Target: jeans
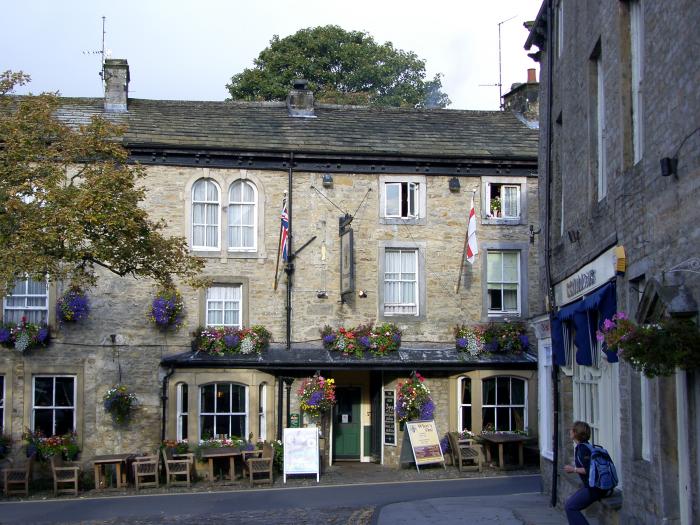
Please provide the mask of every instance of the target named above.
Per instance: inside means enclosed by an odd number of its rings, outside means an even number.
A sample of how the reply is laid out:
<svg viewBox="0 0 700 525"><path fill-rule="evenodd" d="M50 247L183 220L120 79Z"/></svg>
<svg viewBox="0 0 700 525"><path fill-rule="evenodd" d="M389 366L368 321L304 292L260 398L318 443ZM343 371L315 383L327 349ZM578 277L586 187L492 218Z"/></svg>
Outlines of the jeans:
<svg viewBox="0 0 700 525"><path fill-rule="evenodd" d="M582 487L574 493L566 500L565 509L568 521L570 525L588 525L588 522L581 511L600 499L601 499L602 495L600 491L586 487Z"/></svg>

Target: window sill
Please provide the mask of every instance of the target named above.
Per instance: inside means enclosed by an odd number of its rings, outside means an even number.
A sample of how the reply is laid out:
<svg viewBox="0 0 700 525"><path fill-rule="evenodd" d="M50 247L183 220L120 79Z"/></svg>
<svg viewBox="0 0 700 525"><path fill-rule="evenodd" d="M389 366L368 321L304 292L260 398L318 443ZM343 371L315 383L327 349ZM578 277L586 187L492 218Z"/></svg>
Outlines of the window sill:
<svg viewBox="0 0 700 525"><path fill-rule="evenodd" d="M191 250L191 255L207 259L218 259L222 258L227 259L264 259L268 257L265 252L233 252L225 251L227 252L217 251L205 251Z"/></svg>
<svg viewBox="0 0 700 525"><path fill-rule="evenodd" d="M482 225L517 225L522 224L522 218L511 218L489 217L482 217Z"/></svg>
<svg viewBox="0 0 700 525"><path fill-rule="evenodd" d="M380 217L379 220L380 224L391 225L426 225L427 223L426 218L424 217L400 218L396 217L387 218L389 217Z"/></svg>

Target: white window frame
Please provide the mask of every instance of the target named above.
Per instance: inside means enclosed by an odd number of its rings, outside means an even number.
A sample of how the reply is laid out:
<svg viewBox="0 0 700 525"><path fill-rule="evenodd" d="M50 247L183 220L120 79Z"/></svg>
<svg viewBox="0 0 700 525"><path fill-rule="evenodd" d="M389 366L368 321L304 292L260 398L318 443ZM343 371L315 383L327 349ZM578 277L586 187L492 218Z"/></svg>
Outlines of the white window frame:
<svg viewBox="0 0 700 525"><path fill-rule="evenodd" d="M557 3L556 19L557 35L557 56L561 57L563 52L564 46L564 0L559 0Z"/></svg>
<svg viewBox="0 0 700 525"><path fill-rule="evenodd" d="M379 180L379 199L380 215L379 219L380 224L420 225L426 225L427 193L427 181L425 175L380 175ZM387 214L388 188L398 186L399 190L399 213ZM403 216L401 212L404 192L404 184L405 186L407 205L407 214ZM411 190L413 193L413 198L411 201L410 194Z"/></svg>
<svg viewBox="0 0 700 525"><path fill-rule="evenodd" d="M213 438L217 438L218 435L224 434L230 437L231 433L225 433L217 432L217 416L224 416L228 417L237 416L244 416L245 435L239 437L243 439L247 439L249 434L249 392L248 386L239 383L223 381L224 382L217 382L200 385L198 390L199 406L199 441L203 441L202 433L204 417L213 416L214 420L214 433ZM209 387L214 386L214 396L216 399L219 386L223 385L243 388L244 392L244 401L243 405L245 409L243 412L233 412L231 405L228 412L216 412L216 405L213 412L204 412L202 405L202 389ZM230 399L232 404L232 395Z"/></svg>
<svg viewBox="0 0 700 525"><path fill-rule="evenodd" d="M267 400L267 383L261 383L258 387L258 408L259 440L263 441L267 440L266 424Z"/></svg>
<svg viewBox="0 0 700 525"><path fill-rule="evenodd" d="M596 91L596 130L597 152L597 198L599 202L607 196L607 171L606 136L607 134L605 116L605 103L604 72L602 58L600 55L595 59Z"/></svg>
<svg viewBox="0 0 700 525"><path fill-rule="evenodd" d="M485 409L492 409L494 413L495 428L499 431L503 431L503 427L499 428L498 421L498 409L508 408L509 415L508 422L508 431L512 431L516 429L511 428L512 412L513 408L523 408L523 430L528 429L528 381L524 378L516 376L502 375L496 375L488 377L482 379L482 431L483 429L483 414ZM498 404L498 381L508 379L509 385L509 404ZM512 399L513 395L512 390L512 384L515 379L523 383L524 395L523 404L513 404ZM490 380L495 380L495 404L486 404L483 394L484 384Z"/></svg>
<svg viewBox="0 0 700 525"><path fill-rule="evenodd" d="M520 315L522 310L522 287L521 260L522 254L520 250L498 249L487 249L487 267L486 274L487 278L486 291L487 311L489 316L499 316ZM516 267L518 272L517 281L515 282L500 280L502 281L493 281L489 280L488 271L488 255L498 253L502 254L507 253L515 253L517 257ZM516 310L505 310L505 303L502 297L502 309L498 310L492 309L489 303L489 291L492 284L501 284L501 293L503 293L503 284L516 284Z"/></svg>
<svg viewBox="0 0 700 525"><path fill-rule="evenodd" d="M191 233L192 249L198 251L219 251L221 248L221 187L216 181L210 178L200 178L192 185L191 194ZM210 246L206 245L207 236L206 231L207 227L211 227L215 225L207 223L207 211L210 206L215 206L217 219L216 230L216 246ZM204 227L204 245L196 245L194 231L197 226ZM195 206L199 205L204 206L204 223L195 223ZM200 183L205 183L205 200L195 200L195 190ZM217 200L207 200L208 189L206 188L210 184L216 188L217 194Z"/></svg>
<svg viewBox="0 0 700 525"><path fill-rule="evenodd" d="M630 0L629 6L630 26L630 53L631 75L632 126L633 146L633 158L636 165L643 157L643 135L644 131L642 114L643 108L643 97L642 86L643 76L644 42L643 4L642 0Z"/></svg>
<svg viewBox="0 0 700 525"><path fill-rule="evenodd" d="M476 382L472 380L472 378L468 376L463 376L458 379L457 385L458 415L457 414L458 424L458 431L466 430L473 431L473 428L467 428L463 420L463 413L465 409L467 409L472 412L471 417L472 422L471 427L474 425L473 409L474 385ZM470 404L463 403L463 398L462 394L463 390L463 384L466 380L470 382L470 393L471 391Z"/></svg>
<svg viewBox="0 0 700 525"><path fill-rule="evenodd" d="M249 180L239 179L230 184L228 195L228 207L227 211L228 217L228 227L227 241L228 251L235 252L253 252L257 251L258 222L258 191L256 185ZM232 237L232 231L235 226L252 228L253 232L252 237L254 243L250 246L234 246L231 241ZM252 211L253 223L236 225L232 222L234 221L233 213L236 206L245 206L252 207ZM243 187L251 187L253 194L253 201L232 201L232 194L234 187L239 184ZM243 194L243 188L240 193Z"/></svg>
<svg viewBox="0 0 700 525"><path fill-rule="evenodd" d="M176 437L177 441L183 441L188 439L190 432L191 424L189 416L189 387L187 383L178 383L176 391L177 392L176 399L177 406L176 433ZM183 432L185 426L182 422L186 419L187 423L186 426L188 431ZM184 409L185 402L187 405L187 410Z"/></svg>
<svg viewBox="0 0 700 525"><path fill-rule="evenodd" d="M520 219L521 215L521 188L520 184L494 183L488 183L487 197L486 214L488 218L509 220ZM516 214L505 215L503 190L506 188L513 188L517 191L516 206ZM491 195L493 186L498 186L500 191L499 191L497 196L501 203L501 210L499 215L496 215L491 208Z"/></svg>
<svg viewBox="0 0 700 525"><path fill-rule="evenodd" d="M36 410L43 410L52 410L52 436L56 434L56 425L55 410L72 410L73 418L71 429L74 432L76 428L77 414L77 383L78 379L76 375L65 374L47 375L41 374L32 377L32 401L31 424L31 430L36 431L35 421L36 417ZM55 404L56 400L56 378L71 378L73 381L73 406L58 406ZM36 406L36 380L50 378L53 380L52 392L53 397L51 406Z"/></svg>
<svg viewBox="0 0 700 525"><path fill-rule="evenodd" d="M5 376L6 375L0 374L0 381L2 381L2 384L0 384L0 435L4 434L5 425L4 421L5 413L6 385Z"/></svg>
<svg viewBox="0 0 700 525"><path fill-rule="evenodd" d="M19 279L15 281L15 286L12 291L20 284L24 284L24 293L20 294L9 294L3 298L3 320L6 322L18 322L20 321L9 321L9 312L43 312L42 319L37 324L48 323L49 319L49 291L50 284L46 277L45 290L45 294L29 294L29 282L39 282L27 276L23 279ZM41 307L28 305L29 300L33 298L45 298L45 306ZM23 306L12 306L8 305L8 297L20 298L24 298ZM31 323L35 321L28 319L27 321Z"/></svg>
<svg viewBox="0 0 700 525"><path fill-rule="evenodd" d="M406 283L413 283L414 295L414 303L399 302L390 304L386 300L386 292L384 295L384 301L382 307L384 316L388 317L399 316L420 316L420 280L419 249L417 248L386 248L384 251L384 269L383 282L385 287L390 280L387 279L387 271L386 258L389 253L399 253L401 257L405 253L412 253L414 258L415 278L413 279L404 278L403 272L399 271L399 278L391 280L391 282L397 282L402 285ZM394 308L407 309L414 308L414 311L400 312L387 311L387 307ZM402 300L404 293L400 292ZM404 288L400 285L399 290Z"/></svg>
<svg viewBox="0 0 700 525"><path fill-rule="evenodd" d="M652 425L653 419L651 391L651 384L649 379L642 373L640 374L641 428L641 458L646 461L651 461L652 457L652 444L653 438Z"/></svg>
<svg viewBox="0 0 700 525"><path fill-rule="evenodd" d="M543 339L538 342L538 398L539 446L541 455L553 462L553 449L552 445L553 425L552 375L552 347L551 338Z"/></svg>
<svg viewBox="0 0 700 525"><path fill-rule="evenodd" d="M241 328L243 327L243 284L216 284L206 289L205 294L205 326L227 326ZM234 298L230 300L225 299L223 300L210 298L212 292L219 289L230 289L234 290ZM213 323L210 318L211 314L214 310L213 303L219 303L223 303L221 309L215 309L221 312L223 323ZM238 311L238 323L225 323L227 310L233 312ZM227 303L231 303L232 307L227 309ZM237 291L237 299L235 296Z"/></svg>

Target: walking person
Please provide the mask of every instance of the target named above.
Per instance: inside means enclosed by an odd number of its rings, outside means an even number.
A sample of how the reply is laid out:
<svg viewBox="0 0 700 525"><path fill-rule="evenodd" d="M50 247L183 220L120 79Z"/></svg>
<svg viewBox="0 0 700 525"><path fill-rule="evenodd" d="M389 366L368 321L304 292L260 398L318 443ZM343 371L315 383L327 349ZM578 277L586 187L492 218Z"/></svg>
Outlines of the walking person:
<svg viewBox="0 0 700 525"><path fill-rule="evenodd" d="M574 493L566 500L565 507L566 514L570 525L585 525L589 523L581 511L606 495L606 491L589 486L589 476L591 461L591 450L589 444L589 440L591 436L591 430L588 423L581 421L575 421L570 430L570 436L575 443L574 460L574 465L565 465L563 470L567 473L575 473L580 476L583 486Z"/></svg>

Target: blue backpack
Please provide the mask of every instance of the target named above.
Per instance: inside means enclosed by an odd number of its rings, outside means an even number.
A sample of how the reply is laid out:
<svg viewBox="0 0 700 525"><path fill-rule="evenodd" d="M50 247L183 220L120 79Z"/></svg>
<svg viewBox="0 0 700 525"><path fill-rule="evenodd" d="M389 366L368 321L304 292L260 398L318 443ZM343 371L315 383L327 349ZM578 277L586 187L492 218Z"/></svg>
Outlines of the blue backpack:
<svg viewBox="0 0 700 525"><path fill-rule="evenodd" d="M597 488L608 492L607 496L611 494L618 483L618 478L614 464L609 454L605 448L599 446L586 443L591 452L591 457L589 475L589 486Z"/></svg>

